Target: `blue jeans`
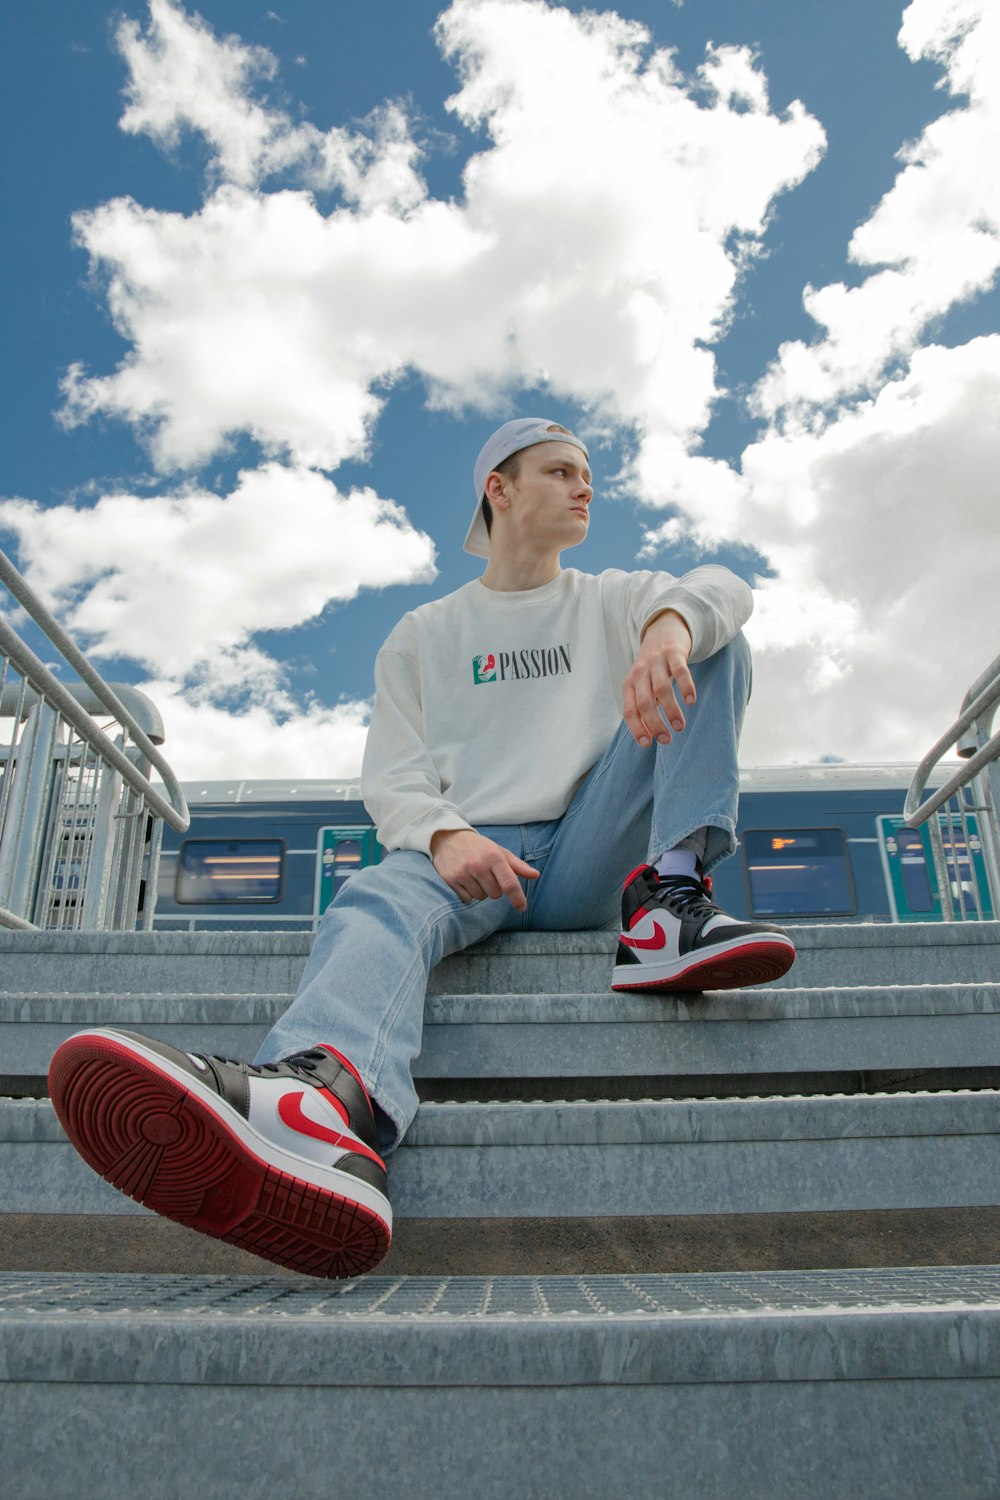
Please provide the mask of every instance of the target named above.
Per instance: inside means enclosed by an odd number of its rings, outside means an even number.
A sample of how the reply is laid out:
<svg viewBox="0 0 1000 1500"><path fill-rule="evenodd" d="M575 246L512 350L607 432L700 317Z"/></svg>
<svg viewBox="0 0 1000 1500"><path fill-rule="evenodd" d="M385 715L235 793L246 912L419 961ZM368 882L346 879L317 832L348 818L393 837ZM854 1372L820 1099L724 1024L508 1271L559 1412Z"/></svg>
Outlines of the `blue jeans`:
<svg viewBox="0 0 1000 1500"><path fill-rule="evenodd" d="M698 702L686 711L687 727L666 746L638 747L623 721L604 754L583 780L562 818L549 822L481 827L479 831L539 869L539 879L521 882L529 904L518 913L506 897L463 904L423 853L401 849L350 877L324 915L296 997L262 1044L255 1062L270 1062L326 1041L350 1058L381 1111L382 1149L393 1150L413 1119L418 1103L410 1068L421 1049L425 992L430 969L441 959L498 931L596 929L610 925L618 915L623 880L634 866L673 847L698 830L707 828L706 870L734 851L738 793L737 745L751 680L749 649L742 635L709 659L692 666Z"/></svg>

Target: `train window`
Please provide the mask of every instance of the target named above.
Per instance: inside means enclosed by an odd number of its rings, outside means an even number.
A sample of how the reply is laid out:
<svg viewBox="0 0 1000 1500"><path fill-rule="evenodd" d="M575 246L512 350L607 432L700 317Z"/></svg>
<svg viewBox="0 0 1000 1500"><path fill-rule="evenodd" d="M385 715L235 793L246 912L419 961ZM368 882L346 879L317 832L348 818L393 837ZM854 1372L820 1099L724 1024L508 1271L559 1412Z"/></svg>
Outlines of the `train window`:
<svg viewBox="0 0 1000 1500"><path fill-rule="evenodd" d="M894 835L905 899L906 909L909 913L928 912L934 910L935 902L931 889L927 862L922 838L919 830L900 827Z"/></svg>
<svg viewBox="0 0 1000 1500"><path fill-rule="evenodd" d="M356 839L342 839L337 841L333 855L333 870L334 894L339 890L347 878L361 868L362 858L360 841Z"/></svg>
<svg viewBox="0 0 1000 1500"><path fill-rule="evenodd" d="M956 905L960 904L968 915L973 916L977 913L977 884L984 915L992 915L986 909L989 904L987 883L977 881L976 865L981 863L981 845L977 828L973 825L967 832L964 826L955 827L944 813L942 819L942 838L952 900Z"/></svg>
<svg viewBox="0 0 1000 1500"><path fill-rule="evenodd" d="M189 840L180 845L174 898L178 904L274 902L280 901L284 860L284 843L279 840Z"/></svg>
<svg viewBox="0 0 1000 1500"><path fill-rule="evenodd" d="M852 915L856 909L844 835L840 828L753 830L745 832L741 838L750 890L751 911L756 916L787 915Z"/></svg>

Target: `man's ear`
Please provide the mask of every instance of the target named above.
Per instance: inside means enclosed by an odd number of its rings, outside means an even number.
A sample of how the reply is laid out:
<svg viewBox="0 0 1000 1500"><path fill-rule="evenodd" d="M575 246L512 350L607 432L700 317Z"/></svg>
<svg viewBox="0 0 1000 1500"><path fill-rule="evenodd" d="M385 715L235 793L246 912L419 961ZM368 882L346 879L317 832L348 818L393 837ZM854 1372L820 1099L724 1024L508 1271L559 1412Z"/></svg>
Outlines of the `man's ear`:
<svg viewBox="0 0 1000 1500"><path fill-rule="evenodd" d="M493 470L487 477L484 489L484 493L494 510L509 508L509 500L506 492L504 476Z"/></svg>

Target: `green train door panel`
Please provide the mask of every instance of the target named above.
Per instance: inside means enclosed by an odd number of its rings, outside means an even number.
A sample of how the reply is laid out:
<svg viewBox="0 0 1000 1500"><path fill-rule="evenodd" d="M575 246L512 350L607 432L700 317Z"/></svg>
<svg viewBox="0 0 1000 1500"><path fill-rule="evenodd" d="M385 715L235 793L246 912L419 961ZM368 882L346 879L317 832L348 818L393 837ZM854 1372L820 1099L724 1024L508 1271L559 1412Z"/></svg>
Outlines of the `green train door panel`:
<svg viewBox="0 0 1000 1500"><path fill-rule="evenodd" d="M927 825L909 830L900 816L880 816L877 820L880 850L893 919L902 922L943 920ZM986 919L992 919L993 913L976 819L968 814L968 839L961 829L945 823L942 830L953 904L966 920L977 919L976 892Z"/></svg>
<svg viewBox="0 0 1000 1500"><path fill-rule="evenodd" d="M345 881L360 868L380 862L380 847L377 842L374 828L367 826L328 826L319 829L318 840L314 913L317 918L321 916Z"/></svg>

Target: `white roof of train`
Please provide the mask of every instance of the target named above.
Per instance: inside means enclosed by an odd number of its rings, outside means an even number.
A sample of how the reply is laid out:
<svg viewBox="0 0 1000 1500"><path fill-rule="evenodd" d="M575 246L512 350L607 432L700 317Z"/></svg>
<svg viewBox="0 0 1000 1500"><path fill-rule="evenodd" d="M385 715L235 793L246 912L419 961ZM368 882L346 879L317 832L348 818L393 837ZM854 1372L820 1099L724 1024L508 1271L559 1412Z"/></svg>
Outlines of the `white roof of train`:
<svg viewBox="0 0 1000 1500"><path fill-rule="evenodd" d="M740 768L741 791L769 791L850 790L875 790L900 787L907 790L917 769L912 763L872 763L864 764L819 763L813 764ZM933 786L941 785L954 771L960 762L941 762L932 772L927 783Z"/></svg>
<svg viewBox="0 0 1000 1500"><path fill-rule="evenodd" d="M284 801L361 801L360 779L333 780L313 779L284 780L276 779L256 779L240 781L186 781L181 783L189 807L194 807L201 803L242 803Z"/></svg>
<svg viewBox="0 0 1000 1500"><path fill-rule="evenodd" d="M873 790L909 787L916 767L908 763L882 763L860 764L822 763L814 764L741 768L741 789L748 792L830 790ZM286 780L265 778L250 780L184 781L182 787L189 806L281 802L361 801L360 779L306 779ZM929 779L929 785L938 786L958 766L956 761L939 764Z"/></svg>

